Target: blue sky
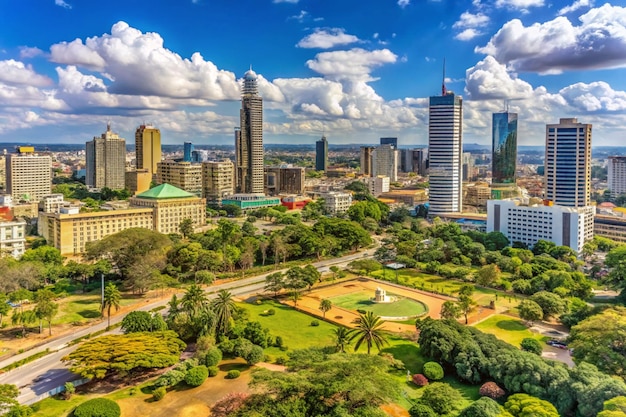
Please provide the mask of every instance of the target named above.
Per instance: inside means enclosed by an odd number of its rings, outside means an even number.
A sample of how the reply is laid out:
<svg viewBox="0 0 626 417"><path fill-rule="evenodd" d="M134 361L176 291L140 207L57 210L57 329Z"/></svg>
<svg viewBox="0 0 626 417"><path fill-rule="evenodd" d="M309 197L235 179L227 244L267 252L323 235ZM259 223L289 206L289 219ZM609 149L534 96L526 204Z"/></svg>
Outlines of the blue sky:
<svg viewBox="0 0 626 417"><path fill-rule="evenodd" d="M164 143L230 144L239 118L239 81L251 64L260 77L259 86L265 108L265 143L312 143L324 133L332 143L376 143L381 136L397 136L402 146L427 143L427 97L441 92L442 67L445 56L447 87L464 97L464 142L489 144L491 140L491 113L502 110L507 99L510 110L519 112L519 145L542 145L546 123L556 123L560 117L577 117L581 123L593 123L593 145L626 145L626 2L596 3L592 0L477 0L469 1L437 0L176 0L136 0L97 2L85 0L3 0L0 4L0 142L81 143L101 134L110 119L113 129L132 143L136 126L148 121L161 129Z"/></svg>

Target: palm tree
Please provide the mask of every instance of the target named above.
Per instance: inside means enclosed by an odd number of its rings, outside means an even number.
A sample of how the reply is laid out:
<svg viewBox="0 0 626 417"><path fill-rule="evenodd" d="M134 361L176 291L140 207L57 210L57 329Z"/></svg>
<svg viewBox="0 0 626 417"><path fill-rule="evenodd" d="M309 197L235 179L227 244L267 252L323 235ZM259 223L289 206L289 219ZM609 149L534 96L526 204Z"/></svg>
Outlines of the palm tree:
<svg viewBox="0 0 626 417"><path fill-rule="evenodd" d="M187 290L183 296L181 300L181 305L183 310L193 319L197 317L203 306L205 306L209 303L205 292L197 285L193 284Z"/></svg>
<svg viewBox="0 0 626 417"><path fill-rule="evenodd" d="M211 307L215 315L215 332L216 336L221 336L226 334L230 329L230 321L233 313L237 308L230 292L225 290L221 290L217 293L217 297L211 301Z"/></svg>
<svg viewBox="0 0 626 417"><path fill-rule="evenodd" d="M334 336L335 346L338 351L345 354L345 348L350 344L351 336L352 331L344 327L335 327L334 331Z"/></svg>
<svg viewBox="0 0 626 417"><path fill-rule="evenodd" d="M114 284L110 282L105 288L101 308L101 314L103 315L105 311L107 312L108 322L107 327L110 327L110 322L111 310L113 307L117 311L120 307L121 293L118 289Z"/></svg>
<svg viewBox="0 0 626 417"><path fill-rule="evenodd" d="M380 317L374 315L371 311L367 311L366 314L361 314L352 322L356 325L352 336L350 340L357 339L354 350L357 351L362 344L365 343L367 347L367 354L370 354L372 345L375 345L379 351L383 345L388 344L387 338L382 332L381 328L384 322Z"/></svg>
<svg viewBox="0 0 626 417"><path fill-rule="evenodd" d="M322 299L318 308L323 312L323 316L325 319L325 315L327 311L331 310L332 306L332 302L328 299Z"/></svg>

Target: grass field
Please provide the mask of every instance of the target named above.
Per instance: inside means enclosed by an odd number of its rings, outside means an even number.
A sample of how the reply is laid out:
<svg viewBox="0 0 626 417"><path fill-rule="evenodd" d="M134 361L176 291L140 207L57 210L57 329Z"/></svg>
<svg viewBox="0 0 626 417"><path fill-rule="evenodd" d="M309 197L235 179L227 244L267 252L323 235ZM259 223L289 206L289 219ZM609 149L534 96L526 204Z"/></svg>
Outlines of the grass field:
<svg viewBox="0 0 626 417"><path fill-rule="evenodd" d="M337 296L330 299L333 304L346 309L353 310L362 310L371 311L378 316L395 317L403 317L416 316L426 313L427 309L425 305L418 301L396 296L390 293L386 295L397 297L397 301L390 303L374 303L371 299L371 291L358 291L358 292Z"/></svg>
<svg viewBox="0 0 626 417"><path fill-rule="evenodd" d="M89 293L69 296L58 301L59 305L59 312L53 321L53 325L61 324L80 323L84 323L101 317L100 312L100 307L101 299L100 290L96 290ZM123 293L120 303L121 308L138 302L142 300L141 298ZM111 313L114 313L114 308Z"/></svg>
<svg viewBox="0 0 626 417"><path fill-rule="evenodd" d="M548 338L539 334L531 332L523 322L523 321L502 315L495 315L475 325L476 328L486 333L493 334L498 338L516 347L520 347L521 341L525 338L532 338L543 342L547 340Z"/></svg>

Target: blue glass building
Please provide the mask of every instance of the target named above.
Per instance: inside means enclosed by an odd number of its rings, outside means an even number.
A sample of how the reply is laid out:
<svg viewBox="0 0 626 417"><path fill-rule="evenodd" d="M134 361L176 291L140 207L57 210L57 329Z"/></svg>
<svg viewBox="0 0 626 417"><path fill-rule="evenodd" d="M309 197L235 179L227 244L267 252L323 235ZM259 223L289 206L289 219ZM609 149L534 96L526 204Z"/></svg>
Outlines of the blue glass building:
<svg viewBox="0 0 626 417"><path fill-rule="evenodd" d="M500 113L494 113L492 119L492 184L515 184L516 163L517 155L517 127L518 117L517 113L502 112Z"/></svg>
<svg viewBox="0 0 626 417"><path fill-rule="evenodd" d="M192 162L192 153L194 149L193 143L189 142L184 142L184 146L183 159L184 162Z"/></svg>

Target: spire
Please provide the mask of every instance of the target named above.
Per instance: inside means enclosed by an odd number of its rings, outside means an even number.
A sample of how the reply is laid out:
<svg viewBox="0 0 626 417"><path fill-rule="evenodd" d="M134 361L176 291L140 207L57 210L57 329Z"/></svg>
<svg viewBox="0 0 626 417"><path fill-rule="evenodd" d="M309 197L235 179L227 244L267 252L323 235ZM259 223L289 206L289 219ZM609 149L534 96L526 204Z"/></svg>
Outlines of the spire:
<svg viewBox="0 0 626 417"><path fill-rule="evenodd" d="M109 119L107 122L107 132L111 132L111 122Z"/></svg>
<svg viewBox="0 0 626 417"><path fill-rule="evenodd" d="M446 96L447 94L447 90L445 84L445 59L444 57L443 64L443 70L442 87L442 96Z"/></svg>

